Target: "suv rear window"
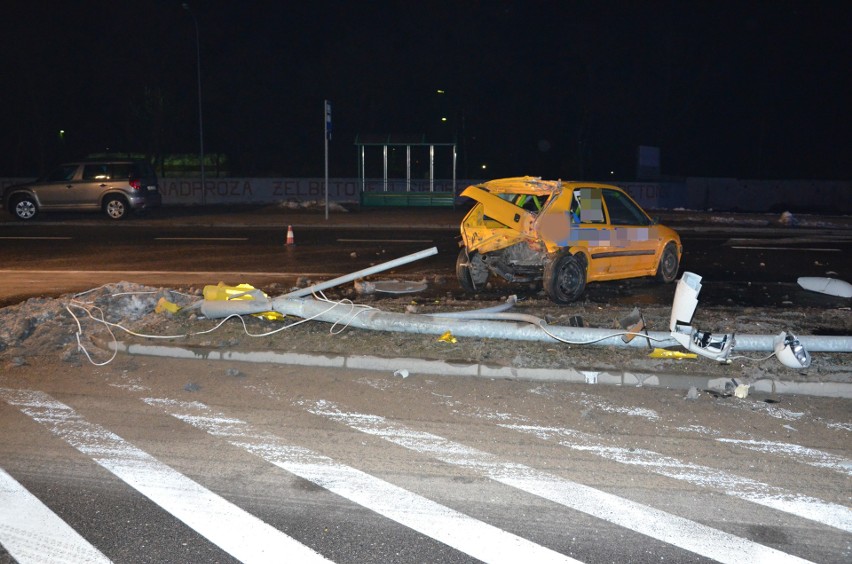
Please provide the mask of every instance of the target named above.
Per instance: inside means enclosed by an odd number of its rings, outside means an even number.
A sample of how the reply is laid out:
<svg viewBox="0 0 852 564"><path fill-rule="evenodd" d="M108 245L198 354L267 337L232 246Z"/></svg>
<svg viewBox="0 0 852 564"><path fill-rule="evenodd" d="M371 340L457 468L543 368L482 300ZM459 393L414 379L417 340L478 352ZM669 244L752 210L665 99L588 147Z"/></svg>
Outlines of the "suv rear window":
<svg viewBox="0 0 852 564"><path fill-rule="evenodd" d="M135 176L143 178L152 178L156 176L155 172L151 164L147 162L141 161L133 164L133 172Z"/></svg>

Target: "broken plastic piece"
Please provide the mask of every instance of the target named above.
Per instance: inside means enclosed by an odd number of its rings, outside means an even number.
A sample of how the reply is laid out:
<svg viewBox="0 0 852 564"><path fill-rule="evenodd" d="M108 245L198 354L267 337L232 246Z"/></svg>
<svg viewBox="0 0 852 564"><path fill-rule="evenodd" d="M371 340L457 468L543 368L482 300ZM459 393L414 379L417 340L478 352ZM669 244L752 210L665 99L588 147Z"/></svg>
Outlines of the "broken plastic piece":
<svg viewBox="0 0 852 564"><path fill-rule="evenodd" d="M454 337L450 331L447 331L438 338L438 341L443 342L445 342L453 344L457 343L457 339Z"/></svg>
<svg viewBox="0 0 852 564"><path fill-rule="evenodd" d="M654 348L652 352L648 356L652 358L684 359L694 359L699 356L695 353L685 353L681 351L676 351L658 348Z"/></svg>
<svg viewBox="0 0 852 564"><path fill-rule="evenodd" d="M671 336L689 351L697 353L722 363L729 363L729 356L735 345L735 339L733 334L726 334L714 337L710 332L694 329L690 324L698 302L697 296L701 289L701 276L690 272L684 272L683 277L678 281L673 304L670 322Z"/></svg>
<svg viewBox="0 0 852 564"><path fill-rule="evenodd" d="M773 339L774 350L777 359L785 366L795 369L800 369L809 367L811 362L811 357L805 348L794 335L783 330L780 334Z"/></svg>
<svg viewBox="0 0 852 564"><path fill-rule="evenodd" d="M678 326L676 331L671 332L671 336L689 351L694 352L715 360L721 363L728 363L730 354L735 346L735 339L733 334L724 334L720 336L713 336L710 332L697 330L694 329L690 326Z"/></svg>
<svg viewBox="0 0 852 564"><path fill-rule="evenodd" d="M174 303L170 302L163 297L161 297L157 303L155 309L155 313L162 313L167 311L174 314L180 311L181 307Z"/></svg>
<svg viewBox="0 0 852 564"><path fill-rule="evenodd" d="M208 285L203 288L203 296L205 300L216 301L253 300L265 300L269 297L263 292L248 284L243 283L236 286L227 286L222 281L215 285ZM266 311L258 313L251 314L269 321L279 320L283 320L286 316L274 311Z"/></svg>
<svg viewBox="0 0 852 564"><path fill-rule="evenodd" d="M797 283L806 290L818 292L829 295L847 298L852 298L852 284L843 280L825 277L799 277Z"/></svg>
<svg viewBox="0 0 852 564"><path fill-rule="evenodd" d="M684 272L682 278L678 281L671 313L670 326L670 331L675 331L676 325L690 325L696 308L698 303L697 297L702 288L701 283L702 277L692 272Z"/></svg>
<svg viewBox="0 0 852 564"><path fill-rule="evenodd" d="M646 327L646 323L643 315L636 306L629 315L617 321L617 323L626 333L621 338L623 342L628 343L639 333L644 332L646 336L648 335ZM648 339L648 345L651 349L650 341Z"/></svg>
<svg viewBox="0 0 852 564"><path fill-rule="evenodd" d="M734 395L738 398L743 399L747 398L750 389L750 385L746 384L739 384L734 390Z"/></svg>

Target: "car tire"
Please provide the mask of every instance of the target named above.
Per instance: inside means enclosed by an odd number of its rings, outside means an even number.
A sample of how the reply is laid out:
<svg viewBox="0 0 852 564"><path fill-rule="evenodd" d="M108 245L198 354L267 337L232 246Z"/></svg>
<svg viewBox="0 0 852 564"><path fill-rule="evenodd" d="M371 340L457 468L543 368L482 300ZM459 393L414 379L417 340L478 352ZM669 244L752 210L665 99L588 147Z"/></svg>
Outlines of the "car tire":
<svg viewBox="0 0 852 564"><path fill-rule="evenodd" d="M103 209L107 216L115 220L120 220L126 218L129 212L128 202L123 197L115 195L111 195L104 200Z"/></svg>
<svg viewBox="0 0 852 564"><path fill-rule="evenodd" d="M669 283L674 281L677 276L679 268L679 261L676 246L674 242L669 242L665 247L662 252L655 277L660 283Z"/></svg>
<svg viewBox="0 0 852 564"><path fill-rule="evenodd" d="M584 291L586 283L586 271L583 263L571 254L563 253L545 265L543 276L543 287L550 300L558 304L568 304L578 299Z"/></svg>
<svg viewBox="0 0 852 564"><path fill-rule="evenodd" d="M18 195L11 200L10 211L17 219L24 220L30 220L34 218L38 215L38 207L34 199L28 195Z"/></svg>
<svg viewBox="0 0 852 564"><path fill-rule="evenodd" d="M465 292L472 293L483 290L490 274L480 254L476 252L468 252L467 248L463 247L458 254L456 265L456 274L460 285Z"/></svg>

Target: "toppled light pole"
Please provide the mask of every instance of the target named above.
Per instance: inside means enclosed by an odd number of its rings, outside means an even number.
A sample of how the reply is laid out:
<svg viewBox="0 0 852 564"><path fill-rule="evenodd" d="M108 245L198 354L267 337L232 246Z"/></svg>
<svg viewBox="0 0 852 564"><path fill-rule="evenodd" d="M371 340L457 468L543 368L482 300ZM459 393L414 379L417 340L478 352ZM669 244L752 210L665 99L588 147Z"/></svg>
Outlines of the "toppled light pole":
<svg viewBox="0 0 852 564"><path fill-rule="evenodd" d="M246 315L270 311L301 318L337 323L344 317L348 326L365 329L426 334L442 334L449 330L456 336L479 338L495 338L520 340L628 347L644 347L646 339L654 342L661 347L681 345L671 332L652 331L641 334L642 339L623 340L624 331L615 331L611 329L581 328L549 325L543 320L531 315L502 313L503 307L479 310L480 316L448 314L428 314L392 313L362 306L346 305L347 313L342 313L337 304L304 297L310 294L437 254L437 248L428 249L280 296L272 300L260 294L255 300L235 301L202 300L200 312L208 318L223 318L232 315ZM814 352L839 352L852 353L852 336L804 336L798 338L799 344ZM736 349L742 351L775 351L777 335L749 335L737 334Z"/></svg>

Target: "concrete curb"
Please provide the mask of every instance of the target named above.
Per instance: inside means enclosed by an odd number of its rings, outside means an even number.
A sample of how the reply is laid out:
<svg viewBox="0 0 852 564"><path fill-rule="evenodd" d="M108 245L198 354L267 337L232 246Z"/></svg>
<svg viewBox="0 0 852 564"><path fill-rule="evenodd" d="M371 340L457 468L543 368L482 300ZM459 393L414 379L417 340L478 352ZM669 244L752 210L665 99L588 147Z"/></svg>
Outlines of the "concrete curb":
<svg viewBox="0 0 852 564"><path fill-rule="evenodd" d="M116 343L109 343L109 349L133 355L162 357L179 359L228 361L367 370L394 372L401 369L407 370L410 375L427 374L432 375L579 383L640 387L645 386L687 390L691 387L723 391L730 379L670 374L604 370L599 371L570 368L537 368L498 366L464 361L451 361L410 358L391 358L362 355L324 355L288 352L215 350L198 347L180 347ZM789 394L830 397L852 398L852 384L832 382L799 382L765 379L752 383L751 391L769 394Z"/></svg>

